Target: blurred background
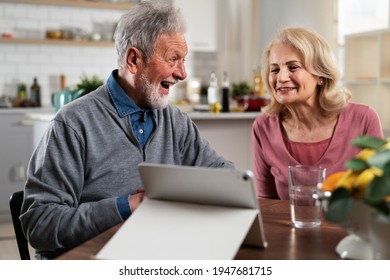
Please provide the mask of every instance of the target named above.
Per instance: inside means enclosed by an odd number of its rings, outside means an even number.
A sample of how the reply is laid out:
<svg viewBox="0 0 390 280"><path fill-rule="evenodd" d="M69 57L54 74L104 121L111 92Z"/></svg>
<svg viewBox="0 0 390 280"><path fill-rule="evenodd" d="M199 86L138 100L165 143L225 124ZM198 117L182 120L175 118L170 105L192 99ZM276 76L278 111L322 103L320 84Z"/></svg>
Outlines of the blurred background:
<svg viewBox="0 0 390 280"><path fill-rule="evenodd" d="M267 93L262 89L258 69L263 49L279 28L290 26L305 26L313 29L325 37L331 45L338 58L342 72L341 85L346 86L352 91L354 101L370 105L378 112L386 135L390 133L390 53L389 0L164 0L170 4L181 9L187 22L187 39L189 51L186 63L188 78L173 88L170 97L172 103L191 113L191 117L199 127L202 133L221 154L236 161L239 167L252 168L251 138L251 124L260 111L257 106L254 111L239 115L194 114L195 106L207 105L207 89L210 85L210 76L214 73L218 87L222 87L224 71L229 79L230 97L267 97ZM23 187L25 180L25 171L33 149L41 136L33 132L42 125L41 131L47 126L56 110L52 103L52 95L66 89L74 90L94 88L104 82L116 65L117 59L112 37L116 23L122 14L133 7L139 1L121 0L0 0L0 252L5 252L5 257L0 254L0 259L16 257L8 204L10 193Z"/></svg>

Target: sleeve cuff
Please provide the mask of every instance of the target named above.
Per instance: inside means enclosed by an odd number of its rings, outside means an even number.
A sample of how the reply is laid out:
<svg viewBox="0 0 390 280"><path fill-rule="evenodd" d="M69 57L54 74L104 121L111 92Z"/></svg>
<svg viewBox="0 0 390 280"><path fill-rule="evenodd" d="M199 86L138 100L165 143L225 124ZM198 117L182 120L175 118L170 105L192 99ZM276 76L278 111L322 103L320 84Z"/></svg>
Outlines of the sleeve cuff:
<svg viewBox="0 0 390 280"><path fill-rule="evenodd" d="M128 201L129 197L129 195L126 195L118 197L116 201L117 207L122 219L125 220L131 215L131 211L130 206Z"/></svg>

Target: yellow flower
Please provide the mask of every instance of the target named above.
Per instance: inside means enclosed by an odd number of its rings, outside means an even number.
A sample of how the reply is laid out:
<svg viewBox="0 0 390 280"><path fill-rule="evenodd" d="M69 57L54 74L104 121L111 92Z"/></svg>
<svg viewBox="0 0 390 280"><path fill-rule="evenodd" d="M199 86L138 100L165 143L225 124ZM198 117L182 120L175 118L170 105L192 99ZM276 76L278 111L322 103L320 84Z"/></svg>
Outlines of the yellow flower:
<svg viewBox="0 0 390 280"><path fill-rule="evenodd" d="M353 185L354 188L353 191L354 196L360 198L364 197L365 192L367 187L378 173L378 169L373 168L369 168L364 170L357 176L356 180Z"/></svg>
<svg viewBox="0 0 390 280"><path fill-rule="evenodd" d="M361 171L354 171L351 169L344 171L337 172L328 176L325 180L322 186L322 191L326 191L333 192L337 188L343 187L349 191L354 197L359 198L363 198L367 187L372 181L376 176L383 176L383 170L373 166ZM363 160L366 162L377 152L373 149L363 149L355 158Z"/></svg>
<svg viewBox="0 0 390 280"><path fill-rule="evenodd" d="M390 138L385 140L378 138L362 135L353 140L352 144L362 149L354 158L346 162L346 166L348 170L330 174L325 180L322 189L325 192L332 192L331 196L327 195L323 197L330 197L326 216L329 221L333 221L338 223L343 222L350 213L351 209L350 205L351 197L355 200L360 200L382 214L386 216L390 217L390 183L388 182L390 177Z"/></svg>
<svg viewBox="0 0 390 280"><path fill-rule="evenodd" d="M356 179L358 178L359 174L358 172L355 172L350 169L344 174L344 176L340 178L340 179L337 183L337 187L343 187L351 192L355 184Z"/></svg>
<svg viewBox="0 0 390 280"><path fill-rule="evenodd" d="M346 171L340 171L327 176L322 185L321 190L325 192L325 191L332 192L337 188L339 180L346 174Z"/></svg>
<svg viewBox="0 0 390 280"><path fill-rule="evenodd" d="M366 148L368 149L364 149L355 157L362 160L366 162L377 152L373 149L370 149ZM390 149L390 146L389 147Z"/></svg>

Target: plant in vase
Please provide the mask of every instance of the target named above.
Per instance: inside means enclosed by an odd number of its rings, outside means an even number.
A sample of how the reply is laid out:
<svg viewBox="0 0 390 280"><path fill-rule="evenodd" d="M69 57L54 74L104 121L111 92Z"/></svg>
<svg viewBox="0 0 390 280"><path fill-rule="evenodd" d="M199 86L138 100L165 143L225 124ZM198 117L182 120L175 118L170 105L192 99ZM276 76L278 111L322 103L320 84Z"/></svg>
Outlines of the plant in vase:
<svg viewBox="0 0 390 280"><path fill-rule="evenodd" d="M329 175L324 182L322 186L324 196L329 198L326 207L326 218L327 220L341 225L353 234L340 242L339 246L336 249L342 257L351 258L369 259L373 257L371 247L372 243L377 241L372 240L372 236L378 233L373 230L373 225L378 219L387 222L383 224L390 230L390 139L380 139L365 135L356 138L352 141L352 145L362 148L362 151L355 157L346 162L346 171L339 172ZM387 246L390 253L390 245Z"/></svg>

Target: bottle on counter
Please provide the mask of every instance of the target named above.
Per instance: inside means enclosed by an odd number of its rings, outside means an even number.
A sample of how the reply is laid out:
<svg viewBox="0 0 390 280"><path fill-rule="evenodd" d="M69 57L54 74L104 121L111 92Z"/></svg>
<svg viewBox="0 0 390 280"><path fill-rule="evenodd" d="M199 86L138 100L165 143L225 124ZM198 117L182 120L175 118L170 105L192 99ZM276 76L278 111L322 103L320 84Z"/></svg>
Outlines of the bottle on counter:
<svg viewBox="0 0 390 280"><path fill-rule="evenodd" d="M213 71L210 76L210 82L209 86L207 90L207 99L209 107L209 111L213 112L215 107L215 105L218 101L219 103L218 85L217 78L216 74Z"/></svg>
<svg viewBox="0 0 390 280"><path fill-rule="evenodd" d="M33 83L30 88L30 97L31 101L35 104L36 107L41 107L41 97L40 86L36 77L34 77L33 82Z"/></svg>
<svg viewBox="0 0 390 280"><path fill-rule="evenodd" d="M66 86L66 76L63 74L61 74L60 77L60 88L61 90L65 90Z"/></svg>
<svg viewBox="0 0 390 280"><path fill-rule="evenodd" d="M253 77L254 91L254 95L259 96L263 96L264 94L264 87L262 78L261 73L260 67L256 67L253 72Z"/></svg>
<svg viewBox="0 0 390 280"><path fill-rule="evenodd" d="M229 92L230 92L229 86L230 88L229 80L227 72L225 72L223 73L222 90L222 112L229 112L230 110L230 105L229 103L230 96Z"/></svg>
<svg viewBox="0 0 390 280"><path fill-rule="evenodd" d="M18 86L18 99L23 100L27 98L26 85L27 84L21 83Z"/></svg>

